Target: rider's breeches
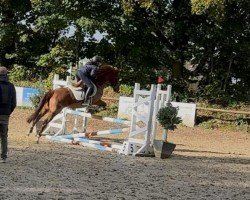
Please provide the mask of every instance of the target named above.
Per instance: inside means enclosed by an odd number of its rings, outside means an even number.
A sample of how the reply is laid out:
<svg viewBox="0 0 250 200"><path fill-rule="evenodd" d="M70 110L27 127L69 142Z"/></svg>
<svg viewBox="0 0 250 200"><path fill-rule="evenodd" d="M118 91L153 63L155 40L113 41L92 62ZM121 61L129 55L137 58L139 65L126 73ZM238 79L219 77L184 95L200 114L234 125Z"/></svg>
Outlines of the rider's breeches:
<svg viewBox="0 0 250 200"><path fill-rule="evenodd" d="M81 79L87 87L86 93L85 96L85 100L86 100L93 94L95 87L93 83L89 78L90 77L88 77L82 73L80 72L82 71L77 71L77 77Z"/></svg>

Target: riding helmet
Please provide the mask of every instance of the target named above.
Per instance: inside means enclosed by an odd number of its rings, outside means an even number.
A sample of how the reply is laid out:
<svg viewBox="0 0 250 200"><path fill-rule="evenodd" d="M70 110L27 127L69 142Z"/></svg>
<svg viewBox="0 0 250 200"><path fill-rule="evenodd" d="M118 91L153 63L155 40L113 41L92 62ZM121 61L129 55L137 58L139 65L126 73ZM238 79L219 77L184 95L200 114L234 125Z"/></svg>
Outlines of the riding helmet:
<svg viewBox="0 0 250 200"><path fill-rule="evenodd" d="M2 66L0 66L0 75L6 75L8 72L7 68Z"/></svg>
<svg viewBox="0 0 250 200"><path fill-rule="evenodd" d="M92 62L97 63L102 63L103 59L103 58L97 55L95 56L91 59Z"/></svg>

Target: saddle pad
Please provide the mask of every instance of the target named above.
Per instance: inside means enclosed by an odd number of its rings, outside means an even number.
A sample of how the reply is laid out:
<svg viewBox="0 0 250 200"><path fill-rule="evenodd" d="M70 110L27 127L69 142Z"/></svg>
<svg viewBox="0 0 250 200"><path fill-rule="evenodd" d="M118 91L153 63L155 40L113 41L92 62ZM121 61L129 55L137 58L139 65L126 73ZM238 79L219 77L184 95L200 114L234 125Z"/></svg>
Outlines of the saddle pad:
<svg viewBox="0 0 250 200"><path fill-rule="evenodd" d="M71 86L67 86L67 88L69 88L73 94L76 100L80 101L84 99L85 93L82 89L81 87L76 87L78 88Z"/></svg>

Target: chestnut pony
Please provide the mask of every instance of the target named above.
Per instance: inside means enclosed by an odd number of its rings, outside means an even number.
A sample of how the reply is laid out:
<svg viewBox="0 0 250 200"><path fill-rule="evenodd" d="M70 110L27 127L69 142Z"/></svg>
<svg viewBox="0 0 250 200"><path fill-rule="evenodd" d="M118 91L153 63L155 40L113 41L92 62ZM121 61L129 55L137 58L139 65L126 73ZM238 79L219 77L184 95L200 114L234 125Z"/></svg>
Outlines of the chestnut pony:
<svg viewBox="0 0 250 200"><path fill-rule="evenodd" d="M38 134L40 139L42 133L48 124L53 118L55 116L62 111L63 108L68 107L73 108L82 107L81 105L82 101L76 100L72 92L69 88L65 87L66 88L59 88L52 90L50 90L46 93L45 93L40 102L34 113L27 118L27 122L30 123L32 122L32 125L29 131L29 134L32 133L33 129L36 124L42 117L46 115L46 116L43 122L40 131L36 134ZM103 65L98 68L96 75L94 82L97 88L97 92L92 98L92 105L102 106L105 107L106 103L101 100L103 93L103 89L107 86L111 86L115 92L119 92L118 75L118 69L113 67L110 65Z"/></svg>

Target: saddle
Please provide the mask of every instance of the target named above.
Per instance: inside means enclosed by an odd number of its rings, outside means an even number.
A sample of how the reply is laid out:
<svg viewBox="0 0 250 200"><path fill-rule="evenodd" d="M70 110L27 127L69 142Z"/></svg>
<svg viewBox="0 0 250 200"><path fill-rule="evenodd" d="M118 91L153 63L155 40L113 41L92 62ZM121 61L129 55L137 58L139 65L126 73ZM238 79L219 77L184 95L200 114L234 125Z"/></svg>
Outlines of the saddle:
<svg viewBox="0 0 250 200"><path fill-rule="evenodd" d="M71 85L67 86L67 87L73 94L76 100L81 101L84 99L85 95L85 90L81 87L75 87Z"/></svg>
<svg viewBox="0 0 250 200"><path fill-rule="evenodd" d="M81 87L75 87L72 85L70 85L66 87L73 93L73 94L76 100L81 101L83 100L85 96L85 92L86 90ZM95 85L93 94L89 97L93 97L97 92L97 88L95 84L94 87Z"/></svg>

